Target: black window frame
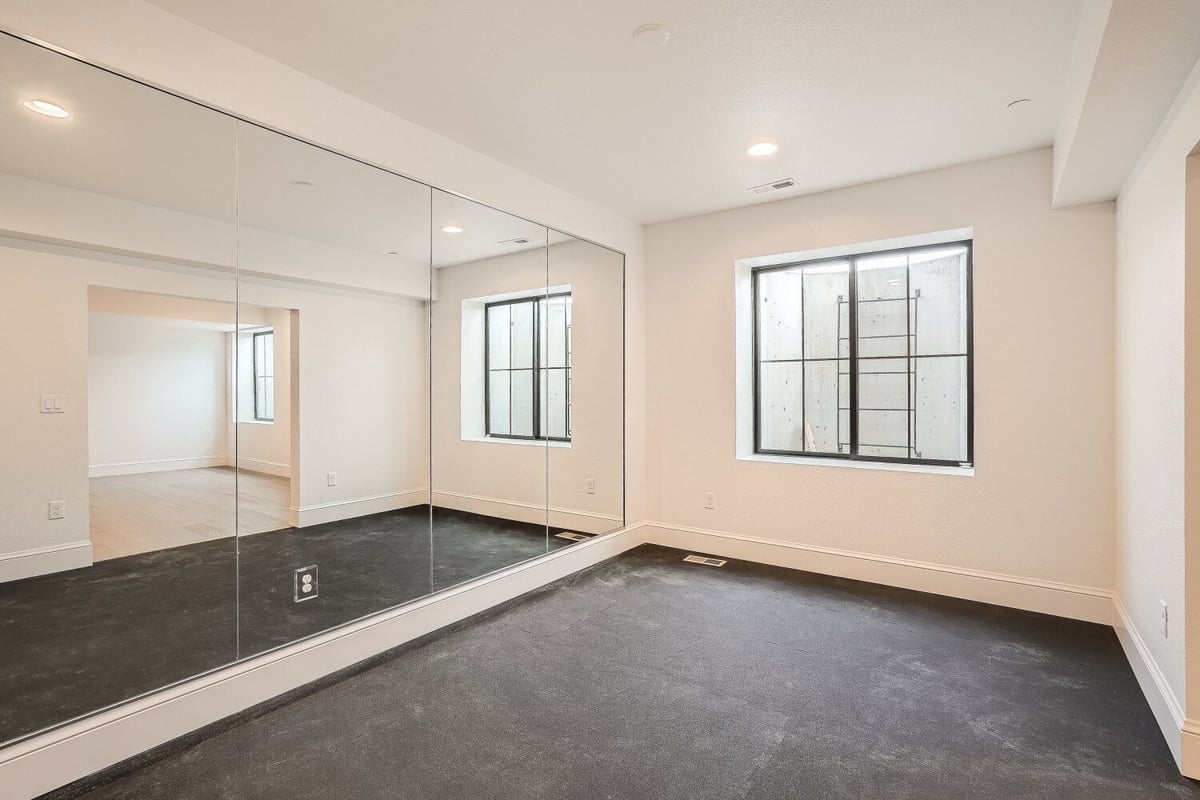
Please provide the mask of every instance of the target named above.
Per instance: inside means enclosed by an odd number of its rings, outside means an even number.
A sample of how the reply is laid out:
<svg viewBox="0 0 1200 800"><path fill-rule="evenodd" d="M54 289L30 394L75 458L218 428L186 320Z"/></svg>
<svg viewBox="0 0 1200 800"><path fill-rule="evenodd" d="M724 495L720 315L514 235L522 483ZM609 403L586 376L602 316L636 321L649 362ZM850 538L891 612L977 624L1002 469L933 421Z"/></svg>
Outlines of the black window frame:
<svg viewBox="0 0 1200 800"><path fill-rule="evenodd" d="M751 272L752 319L753 403L753 445L755 455L784 456L797 459L838 459L847 461L938 466L971 467L975 465L974 439L973 241L969 239L851 253L833 257L823 257L753 268ZM966 461L953 460L865 455L859 454L858 417L860 412L858 392L858 337L857 262L862 259L946 248L965 247L965 279L966 353L918 356L911 353L911 333L906 346L909 354L892 358L918 359L942 357L966 357L967 404ZM768 449L761 447L760 359L759 336L760 324L759 275L772 272L842 262L848 262L848 355L844 360L840 356L840 342L838 360L848 361L849 383L849 452L823 452ZM843 409L838 398L839 415ZM908 403L912 403L910 390Z"/></svg>
<svg viewBox="0 0 1200 800"><path fill-rule="evenodd" d="M541 312L543 302L558 297L572 297L572 291L562 291L520 297L484 303L484 432L486 438L571 443L572 370L571 355L571 325L565 326L567 364L562 367L545 367L541 366L540 349ZM490 314L494 307L530 304L532 308L533 329L532 344L532 367L515 369L508 367L508 372L532 370L532 404L533 408L532 435L493 432L491 428L491 415ZM543 370L563 370L566 374L565 386L567 394L565 418L566 437L541 436L541 383ZM511 431L511 378L510 374L510 427Z"/></svg>
<svg viewBox="0 0 1200 800"><path fill-rule="evenodd" d="M260 392L259 385L260 380L270 380L273 387L275 379L273 367L269 376L260 374L262 366L259 360L258 349L258 341L260 337L271 337L270 358L274 359L274 329L254 332L251 339L252 363L253 405L253 419L257 422L275 422L273 406L271 416L263 416L260 412L260 405L265 405L265 399ZM267 349L264 344L264 358Z"/></svg>

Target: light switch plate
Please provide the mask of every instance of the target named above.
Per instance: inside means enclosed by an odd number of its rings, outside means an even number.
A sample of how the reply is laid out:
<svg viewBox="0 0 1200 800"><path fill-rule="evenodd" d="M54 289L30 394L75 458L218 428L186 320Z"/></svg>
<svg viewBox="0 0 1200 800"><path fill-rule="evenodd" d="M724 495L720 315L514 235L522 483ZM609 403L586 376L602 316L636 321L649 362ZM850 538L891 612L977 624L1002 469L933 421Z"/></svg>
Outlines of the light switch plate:
<svg viewBox="0 0 1200 800"><path fill-rule="evenodd" d="M46 414L65 413L65 395L42 395L40 398L40 413Z"/></svg>

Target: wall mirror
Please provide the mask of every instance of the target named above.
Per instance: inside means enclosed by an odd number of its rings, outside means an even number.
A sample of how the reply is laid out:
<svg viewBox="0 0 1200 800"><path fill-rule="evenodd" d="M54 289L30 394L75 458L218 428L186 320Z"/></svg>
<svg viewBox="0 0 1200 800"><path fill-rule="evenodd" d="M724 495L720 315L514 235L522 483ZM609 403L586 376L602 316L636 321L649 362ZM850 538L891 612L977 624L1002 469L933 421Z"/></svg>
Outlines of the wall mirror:
<svg viewBox="0 0 1200 800"><path fill-rule="evenodd" d="M17 737L237 660L236 482L228 424L228 337L237 326L236 213L237 121L8 36L0 40L0 124L6 135L0 154L0 357L6 375L0 395L5 472L0 495L0 740Z"/></svg>
<svg viewBox="0 0 1200 800"><path fill-rule="evenodd" d="M430 187L247 123L240 123L238 185L239 322L237 432L239 544L239 655L245 657L430 593L427 391ZM287 497L285 526L262 525L279 517L277 498Z"/></svg>
<svg viewBox="0 0 1200 800"><path fill-rule="evenodd" d="M547 228L436 189L433 197L431 336L431 501L433 540L433 572L435 588L443 588L547 552L546 487L548 441L544 424L539 426L536 389L540 377L536 351L540 316L547 299L546 268L548 232Z"/></svg>
<svg viewBox="0 0 1200 800"><path fill-rule="evenodd" d="M0 122L7 135L0 159L0 352L7 378L0 388L0 441L9 458L0 496L0 744L22 737L620 527L624 524L623 427L623 255L215 111L13 37L0 34Z"/></svg>

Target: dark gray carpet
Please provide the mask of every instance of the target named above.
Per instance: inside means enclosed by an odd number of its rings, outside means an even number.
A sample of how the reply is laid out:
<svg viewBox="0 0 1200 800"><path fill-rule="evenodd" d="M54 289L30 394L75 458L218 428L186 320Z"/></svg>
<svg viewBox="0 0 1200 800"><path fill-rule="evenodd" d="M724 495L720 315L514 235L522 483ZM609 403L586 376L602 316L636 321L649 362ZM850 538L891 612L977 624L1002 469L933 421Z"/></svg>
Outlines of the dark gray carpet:
<svg viewBox="0 0 1200 800"><path fill-rule="evenodd" d="M92 800L308 799L495 798L726 798L824 800L839 798L1114 800L1200 797L1200 788L1179 776L1111 629L1100 626L739 562L720 569L682 564L680 552L645 546L527 601L106 784L84 795Z"/></svg>
<svg viewBox="0 0 1200 800"><path fill-rule="evenodd" d="M430 512L428 505L320 525L211 541L99 562L91 567L0 584L0 741L18 737L261 652L541 554L572 542L547 536L546 527L438 508ZM319 565L319 599L294 603L293 569L311 564Z"/></svg>

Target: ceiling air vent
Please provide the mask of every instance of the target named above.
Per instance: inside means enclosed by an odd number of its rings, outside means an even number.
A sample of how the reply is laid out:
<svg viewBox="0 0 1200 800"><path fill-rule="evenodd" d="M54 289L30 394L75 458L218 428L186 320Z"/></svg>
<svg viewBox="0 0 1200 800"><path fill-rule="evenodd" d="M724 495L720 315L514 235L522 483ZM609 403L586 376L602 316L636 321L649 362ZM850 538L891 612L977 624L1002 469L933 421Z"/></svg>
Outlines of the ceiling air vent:
<svg viewBox="0 0 1200 800"><path fill-rule="evenodd" d="M726 560L696 555L692 554L685 557L682 561L689 563L701 564L710 566L719 567L724 566L727 562Z"/></svg>
<svg viewBox="0 0 1200 800"><path fill-rule="evenodd" d="M787 178L752 187L747 190L756 193L763 193L785 189L795 186L795 180Z"/></svg>
<svg viewBox="0 0 1200 800"><path fill-rule="evenodd" d="M531 239L524 237L520 237L512 239L499 241L498 244L508 246L526 245L531 243Z"/></svg>

